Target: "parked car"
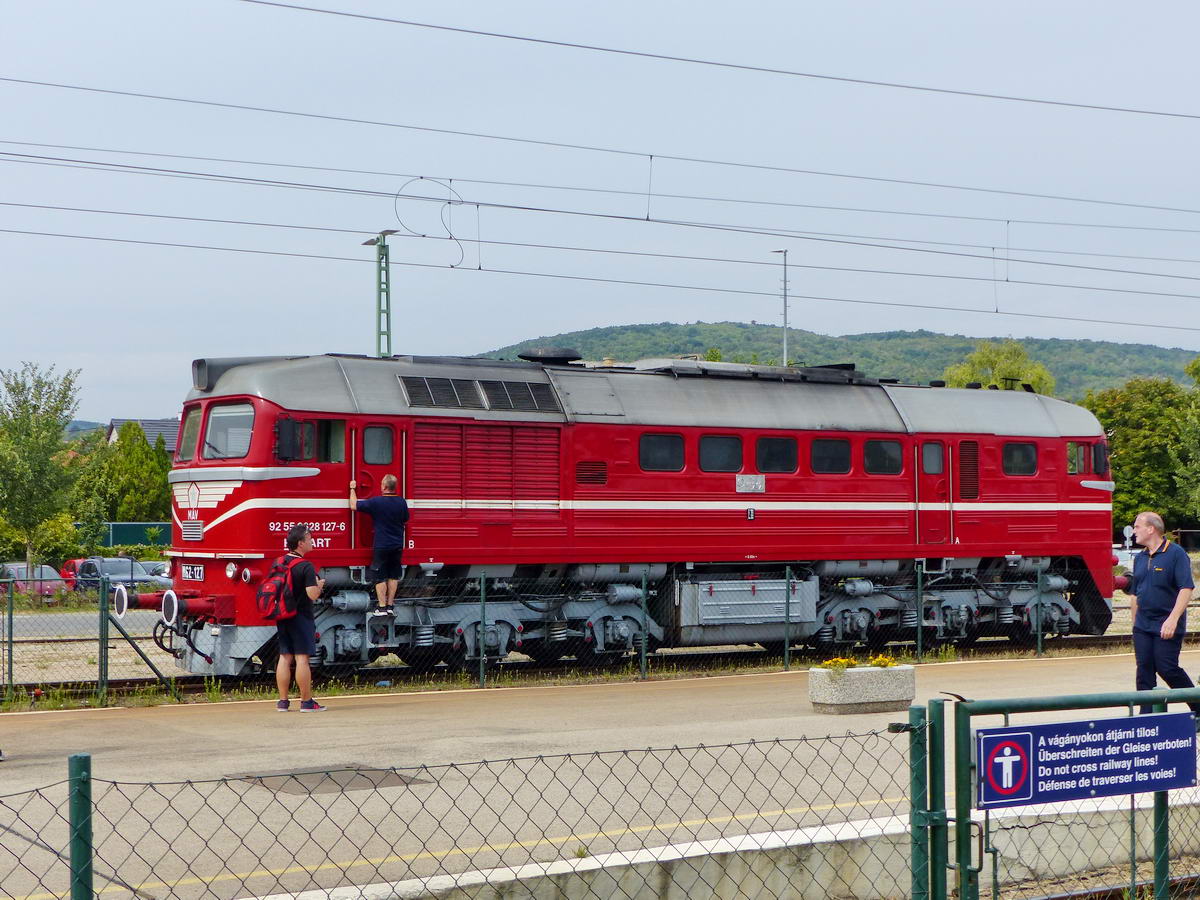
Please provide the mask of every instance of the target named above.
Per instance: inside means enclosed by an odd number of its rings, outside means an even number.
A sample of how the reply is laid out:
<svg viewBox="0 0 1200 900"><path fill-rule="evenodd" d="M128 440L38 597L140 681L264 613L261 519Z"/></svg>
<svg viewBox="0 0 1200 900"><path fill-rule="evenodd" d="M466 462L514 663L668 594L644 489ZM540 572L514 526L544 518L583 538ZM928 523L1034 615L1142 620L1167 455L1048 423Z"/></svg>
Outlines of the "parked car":
<svg viewBox="0 0 1200 900"><path fill-rule="evenodd" d="M0 565L0 580L14 579L13 585L17 593L26 593L39 595L49 602L67 590L65 583L53 567L46 565L35 566L33 578L29 577L26 562L13 562ZM6 584L0 582L0 595L8 588Z"/></svg>
<svg viewBox="0 0 1200 900"><path fill-rule="evenodd" d="M169 577L170 560L141 560L139 561L148 574L155 576Z"/></svg>
<svg viewBox="0 0 1200 900"><path fill-rule="evenodd" d="M77 568L76 583L76 590L98 589L101 576L107 576L112 587L120 583L131 589L138 585L152 585L154 590L162 590L172 587L172 579L160 576L150 575L139 561L129 558L106 558L94 557L80 561Z"/></svg>
<svg viewBox="0 0 1200 900"><path fill-rule="evenodd" d="M65 561L59 573L63 580L68 590L76 590L75 586L78 564L84 562L85 558L77 558L75 559L69 559Z"/></svg>

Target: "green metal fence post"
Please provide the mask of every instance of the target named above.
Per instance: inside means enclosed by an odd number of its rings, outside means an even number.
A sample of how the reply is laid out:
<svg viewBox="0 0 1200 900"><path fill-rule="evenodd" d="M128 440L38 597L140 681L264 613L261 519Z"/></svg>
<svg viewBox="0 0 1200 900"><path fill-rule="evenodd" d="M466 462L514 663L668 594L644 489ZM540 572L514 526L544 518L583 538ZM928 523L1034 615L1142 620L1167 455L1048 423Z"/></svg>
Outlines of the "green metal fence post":
<svg viewBox="0 0 1200 900"><path fill-rule="evenodd" d="M916 657L918 662L922 661L923 651L924 605L923 583L924 579L924 560L917 560L915 565L916 571L916 594L915 599L917 615L916 636Z"/></svg>
<svg viewBox="0 0 1200 900"><path fill-rule="evenodd" d="M480 574L480 624L478 630L477 644L478 664L478 679L480 688L486 688L486 570Z"/></svg>
<svg viewBox="0 0 1200 900"><path fill-rule="evenodd" d="M928 703L929 734L928 739L928 752L929 774L928 779L930 828L929 832L931 881L931 900L947 900L948 838L948 824L946 810L945 766L946 762L945 701L937 698Z"/></svg>
<svg viewBox="0 0 1200 900"><path fill-rule="evenodd" d="M928 735L926 725L926 712L923 707L914 705L909 707L910 823L911 860L911 900L930 900L930 852L928 776Z"/></svg>
<svg viewBox="0 0 1200 900"><path fill-rule="evenodd" d="M1036 617L1036 655L1040 658L1043 654L1042 611L1042 597L1044 585L1044 579L1042 570L1038 569L1036 585L1037 594L1035 603Z"/></svg>
<svg viewBox="0 0 1200 900"><path fill-rule="evenodd" d="M15 648L14 631L15 586L13 580L8 580L6 590L6 632L5 636L6 648L6 699L11 703L15 698L14 652Z"/></svg>
<svg viewBox="0 0 1200 900"><path fill-rule="evenodd" d="M972 786L974 768L971 761L971 715L962 703L957 703L954 710L955 798L955 847L958 893L959 900L978 900L978 873L972 865L971 836L972 820L971 811L973 791Z"/></svg>
<svg viewBox="0 0 1200 900"><path fill-rule="evenodd" d="M89 754L77 754L69 757L69 822L70 844L69 848L71 900L93 900L92 843L91 758Z"/></svg>
<svg viewBox="0 0 1200 900"><path fill-rule="evenodd" d="M107 695L109 675L109 597L110 583L107 575L102 575L99 584L99 618L98 625L99 641L97 657L98 669L97 697L99 705L107 705Z"/></svg>
<svg viewBox="0 0 1200 900"><path fill-rule="evenodd" d="M1168 900L1170 875L1169 870L1169 818L1168 791L1156 791L1154 795L1153 806L1154 860L1154 888L1155 900ZM1153 705L1154 712L1163 713L1167 711L1167 703L1159 702Z"/></svg>
<svg viewBox="0 0 1200 900"><path fill-rule="evenodd" d="M648 610L647 610L648 576L647 572L644 568L642 577L641 596L641 613L639 658L640 678L644 681L648 676L647 645L648 640L647 629Z"/></svg>
<svg viewBox="0 0 1200 900"><path fill-rule="evenodd" d="M791 654L790 650L791 640L790 617L791 611L792 571L789 565L785 570L785 597L784 642L783 659L785 671L790 671Z"/></svg>

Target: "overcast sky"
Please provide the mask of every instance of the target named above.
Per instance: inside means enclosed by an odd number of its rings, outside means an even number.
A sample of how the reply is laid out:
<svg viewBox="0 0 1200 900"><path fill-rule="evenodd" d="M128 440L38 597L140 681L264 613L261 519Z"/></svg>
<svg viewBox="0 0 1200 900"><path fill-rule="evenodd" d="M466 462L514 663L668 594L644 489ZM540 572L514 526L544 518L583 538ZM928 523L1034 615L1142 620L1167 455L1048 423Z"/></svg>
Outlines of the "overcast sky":
<svg viewBox="0 0 1200 900"><path fill-rule="evenodd" d="M362 240L392 228L396 353L473 354L525 338L605 325L665 321L780 321L780 254L788 248L792 326L830 334L920 328L948 333L1085 338L1200 347L1200 188L1195 177L1200 109L1194 98L1200 8L1186 3L926 3L398 2L391 0L311 0L325 9L522 36L848 78L1183 114L1164 116L1007 101L642 58L222 0L1 2L0 77L312 114L300 116L0 81L0 263L4 369L24 359L82 369L81 418L174 416L189 385L193 357L374 351L374 255ZM195 178L196 173L306 185L306 189ZM420 129L437 129L525 139L511 142ZM171 217L233 220L295 227L200 222ZM1041 199L1007 191L1133 204ZM895 182L923 182L983 189L970 191Z"/></svg>

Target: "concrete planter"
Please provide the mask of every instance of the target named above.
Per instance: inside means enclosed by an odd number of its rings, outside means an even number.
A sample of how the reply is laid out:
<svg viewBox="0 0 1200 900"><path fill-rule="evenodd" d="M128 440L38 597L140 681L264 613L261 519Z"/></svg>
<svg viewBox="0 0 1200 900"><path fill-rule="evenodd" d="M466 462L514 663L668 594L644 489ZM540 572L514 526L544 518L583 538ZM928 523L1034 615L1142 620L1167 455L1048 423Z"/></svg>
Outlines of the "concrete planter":
<svg viewBox="0 0 1200 900"><path fill-rule="evenodd" d="M886 668L870 667L849 668L841 672L822 668L809 668L809 698L815 711L830 714L847 714L905 710L915 698L915 671L913 666L901 665Z"/></svg>

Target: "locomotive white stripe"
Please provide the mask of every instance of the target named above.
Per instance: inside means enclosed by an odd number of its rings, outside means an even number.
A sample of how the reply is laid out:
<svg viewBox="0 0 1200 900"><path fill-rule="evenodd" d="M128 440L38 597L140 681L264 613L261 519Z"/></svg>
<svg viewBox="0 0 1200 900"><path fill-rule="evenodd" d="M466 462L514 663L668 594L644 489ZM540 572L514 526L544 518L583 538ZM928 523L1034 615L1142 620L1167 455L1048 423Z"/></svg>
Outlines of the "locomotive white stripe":
<svg viewBox="0 0 1200 900"><path fill-rule="evenodd" d="M762 511L799 512L927 512L983 513L1036 512L1109 512L1112 504L1092 502L1024 502L922 503L877 501L773 501L756 498L738 501L671 500L667 501L575 500L534 500L416 499L407 501L414 510L498 510L612 512L706 512L743 511L749 508ZM348 508L346 500L334 498L255 498L241 503L206 524L208 530L245 511L253 509L323 510L343 510Z"/></svg>

